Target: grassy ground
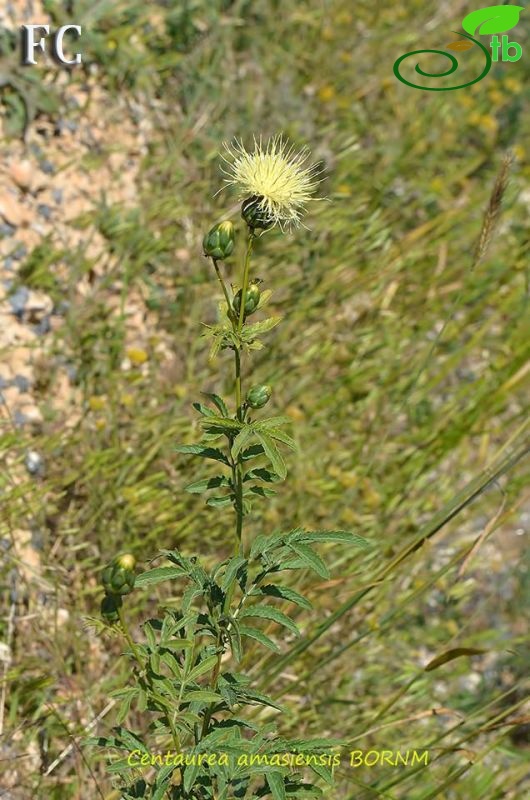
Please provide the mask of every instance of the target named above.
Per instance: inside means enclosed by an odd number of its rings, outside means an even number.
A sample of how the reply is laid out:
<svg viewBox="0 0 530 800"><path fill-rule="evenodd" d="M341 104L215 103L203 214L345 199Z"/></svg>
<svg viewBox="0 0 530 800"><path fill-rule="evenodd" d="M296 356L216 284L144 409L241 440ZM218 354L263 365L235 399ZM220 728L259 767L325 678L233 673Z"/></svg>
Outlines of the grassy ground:
<svg viewBox="0 0 530 800"><path fill-rule="evenodd" d="M64 98L72 88L102 99L103 121L131 132L130 144L103 133L96 146L74 151L71 180L88 175L88 207L62 221L79 239L78 249L66 249L55 233L31 248L14 281L66 304L39 360L33 391L43 418L38 427L14 426L5 414L2 429L2 634L6 686L1 749L6 797L88 798L113 796L100 755L77 746L88 723L103 713L96 730L103 734L114 722L107 696L128 669L117 643L97 637L82 621L99 613L98 568L124 546L144 564L162 547L181 546L213 559L226 550L230 511L211 510L181 488L203 472L173 450L175 444L196 441L198 432L191 405L201 390L223 391L199 324L214 319L218 291L200 247L205 228L237 208L229 192L214 197L221 184L218 156L223 140L282 131L325 164L324 201L314 205L307 229L288 237L270 233L257 245L256 272L274 292L271 308L285 319L252 363L252 378L274 386L274 412L290 415L300 452L289 459L289 480L272 503L255 508L250 534L281 527L346 528L369 538L374 547L364 555L337 548L329 554L334 576L309 592L316 610L300 619L305 635L299 645L286 641L282 657L253 664L254 677L292 710L281 722L285 734L343 737L361 750L431 750L431 764L423 770L385 766L339 769L334 797L347 799L514 798L528 796L529 715L527 618L530 590L527 543L530 515L528 446L529 334L528 212L530 179L528 61L495 65L485 80L459 92L420 92L400 84L391 73L395 59L408 50L446 45L465 12L460 3L353 4L344 0L139 3L76 3L70 16L57 1L44 4L55 20L84 21L86 69L59 81L54 66L39 75L57 106L36 111L27 138L45 152L51 143L38 129L60 118L82 125L91 119L90 105L68 104ZM508 147L516 155L500 221L487 254L473 270L473 254L492 187ZM115 178L134 168L133 191L114 198L112 182L91 187L90 178L122 151ZM436 655L460 645L486 650L425 673L422 668ZM19 133L24 93L8 86L2 96L12 133ZM46 472L32 477L22 468L27 448L42 454ZM142 619L158 598L134 595L132 618ZM479 535L486 535L472 561L461 565ZM74 746L49 774L44 774L69 745ZM525 49L526 29L520 24L517 37ZM4 155L19 143L5 139ZM96 252L84 246L96 236Z"/></svg>

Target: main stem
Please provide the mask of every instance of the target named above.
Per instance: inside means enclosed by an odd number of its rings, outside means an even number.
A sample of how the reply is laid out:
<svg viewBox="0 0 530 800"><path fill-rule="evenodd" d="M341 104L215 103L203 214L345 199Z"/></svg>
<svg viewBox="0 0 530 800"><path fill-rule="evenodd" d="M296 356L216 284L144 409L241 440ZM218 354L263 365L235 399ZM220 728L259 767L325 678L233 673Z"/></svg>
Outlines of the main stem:
<svg viewBox="0 0 530 800"><path fill-rule="evenodd" d="M247 242L247 248L244 265L239 317L237 321L237 327L233 324L238 340L238 344L235 350L235 384L237 417L240 422L244 422L245 411L242 404L241 363L241 334L243 325L246 301L246 297L249 281L250 265L255 235L254 230L250 227ZM242 536L243 532L243 483L241 458L239 454L235 466L236 492L236 553L243 554ZM230 600L233 592L229 592Z"/></svg>
<svg viewBox="0 0 530 800"><path fill-rule="evenodd" d="M232 306L228 297L227 290L215 260L214 266L228 305L228 315L237 338L237 343L234 348L235 360L235 391L236 413L238 420L243 422L246 413L242 403L241 358L241 335L244 319L244 311L249 280L250 264L255 234L254 229L249 228L246 253L243 272L243 277L239 318L237 319L231 310ZM236 500L236 538L234 556L243 555L243 544L242 540L243 526L243 483L241 458L239 454L233 465L233 477L235 482ZM226 591L224 602L224 613L226 614L230 612L236 581L235 576ZM210 683L211 690L216 691L220 672L222 653L220 648ZM201 740L208 734L210 722L212 706L209 706L205 712L201 732ZM221 644L219 638L217 644L219 649Z"/></svg>

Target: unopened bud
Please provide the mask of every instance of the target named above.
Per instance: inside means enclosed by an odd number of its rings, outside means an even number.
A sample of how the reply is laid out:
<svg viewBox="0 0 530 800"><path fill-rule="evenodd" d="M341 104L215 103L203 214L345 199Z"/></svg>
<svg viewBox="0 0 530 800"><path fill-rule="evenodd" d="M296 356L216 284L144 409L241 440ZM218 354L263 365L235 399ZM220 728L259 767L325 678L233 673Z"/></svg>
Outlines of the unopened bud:
<svg viewBox="0 0 530 800"><path fill-rule="evenodd" d="M234 249L235 241L235 230L231 221L224 221L214 226L205 236L203 242L203 247L205 256L210 257L216 260L224 260L230 256Z"/></svg>
<svg viewBox="0 0 530 800"><path fill-rule="evenodd" d="M272 388L268 385L255 385L247 392L246 401L249 406L254 409L259 409L266 405L270 398L272 393Z"/></svg>
<svg viewBox="0 0 530 800"><path fill-rule="evenodd" d="M246 316L254 312L258 306L261 293L257 282L252 282L248 287L246 292L244 312ZM235 296L233 302L233 307L236 314L239 314L240 310L242 294L242 289L240 289Z"/></svg>
<svg viewBox="0 0 530 800"><path fill-rule="evenodd" d="M244 220L251 229L258 229L267 230L273 226L274 221L262 207L261 202L263 199L261 196L255 195L246 199L242 204L241 213Z"/></svg>

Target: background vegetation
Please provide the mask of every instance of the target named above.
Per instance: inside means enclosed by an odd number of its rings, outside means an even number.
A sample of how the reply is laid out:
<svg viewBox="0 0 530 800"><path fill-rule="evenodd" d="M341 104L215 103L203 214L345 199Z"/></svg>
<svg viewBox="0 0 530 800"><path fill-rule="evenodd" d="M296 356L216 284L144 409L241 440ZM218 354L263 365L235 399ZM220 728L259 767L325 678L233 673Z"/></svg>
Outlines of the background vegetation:
<svg viewBox="0 0 530 800"><path fill-rule="evenodd" d="M369 551L327 553L333 576L310 592L315 611L301 613L302 642L283 641L283 655L252 664L253 675L292 710L281 722L286 735L345 738L354 750L431 750L427 768L340 768L333 796L346 799L525 798L529 793L528 610L530 591L527 543L530 519L528 406L530 341L528 208L530 203L529 99L524 90L530 76L524 20L516 30L525 55L517 64L497 63L484 81L458 92L418 92L399 83L391 73L395 58L411 49L447 45L466 11L459 2L372 3L341 0L189 0L185 2L46 2L42 18L83 24L83 68L65 72L52 63L32 70L18 66L14 35L23 19L5 17L1 69L3 161L21 157L45 175L48 155L65 141L60 170L66 186L81 184L84 204L56 208L56 219L15 264L6 288L4 325L24 327L34 323L10 301L22 287L51 299L54 323L28 354L38 421L18 419L6 393L1 433L2 734L0 752L3 798L116 798L99 755L80 746L86 730L106 733L114 722L109 695L127 666L115 641L98 637L85 618L97 615L101 594L98 569L124 547L145 565L162 546L214 557L230 546L225 533L230 511L209 509L181 488L203 474L173 447L199 438L191 403L200 390L226 392L217 382L198 320L213 319L216 293L200 245L206 228L238 207L228 191L214 197L222 182L218 157L222 141L283 132L325 164L324 201L314 205L308 228L288 238L271 233L257 249L258 276L275 288L271 309L285 317L265 353L253 357L252 380L274 385L271 412L290 415L300 452L289 459L290 478L267 508L255 504L254 533L301 526L351 529L373 542ZM487 254L473 270L473 254L492 186L508 147L516 156L497 232ZM426 663L455 646L485 650L425 672ZM136 591L130 602L142 620L159 600ZM28 186L19 198L30 230L38 194ZM2 230L4 257L16 244L13 231ZM465 561L478 536L481 548ZM6 364L13 341L3 341Z"/></svg>

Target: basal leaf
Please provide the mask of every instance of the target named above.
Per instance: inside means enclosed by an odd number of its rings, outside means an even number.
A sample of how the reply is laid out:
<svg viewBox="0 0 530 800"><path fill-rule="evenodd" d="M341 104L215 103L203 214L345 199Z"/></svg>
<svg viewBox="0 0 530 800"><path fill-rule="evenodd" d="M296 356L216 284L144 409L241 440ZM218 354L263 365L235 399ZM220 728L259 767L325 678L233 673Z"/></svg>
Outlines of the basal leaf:
<svg viewBox="0 0 530 800"><path fill-rule="evenodd" d="M520 13L525 7L510 5L497 5L478 9L472 12L465 17L462 23L464 30L472 36L476 34L485 35L503 33L518 25Z"/></svg>

